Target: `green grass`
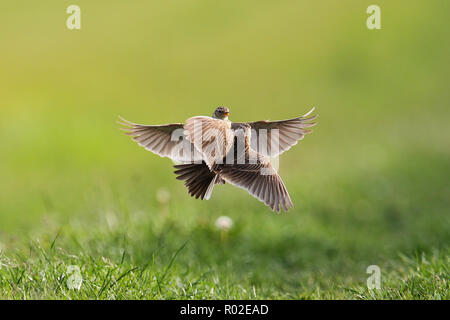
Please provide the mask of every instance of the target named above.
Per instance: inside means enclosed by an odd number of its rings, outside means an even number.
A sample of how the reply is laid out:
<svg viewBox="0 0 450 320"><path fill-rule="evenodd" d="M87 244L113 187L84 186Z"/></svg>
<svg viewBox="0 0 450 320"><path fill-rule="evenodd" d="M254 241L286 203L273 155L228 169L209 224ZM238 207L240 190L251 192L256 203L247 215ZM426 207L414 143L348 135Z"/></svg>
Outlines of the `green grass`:
<svg viewBox="0 0 450 320"><path fill-rule="evenodd" d="M449 299L448 266L448 255L435 253L428 256L424 255L412 258L403 257L382 269L381 289L369 289L362 283L335 274L331 282L322 272L315 272L307 277L300 275L295 281L306 282L295 289L293 285L287 286L280 285L280 280L286 277L280 276L278 281L263 278L260 268L252 271L250 279L230 279L230 272L224 267L209 269L198 263L194 263L189 267L180 267L177 257L183 254L184 244L170 257L163 254L154 257L147 263L137 266L126 259L128 253L125 248L122 255L112 260L93 253L89 256L86 250L78 254L70 254L59 248L43 248L41 244L32 244L26 256L17 255L12 259L2 256L2 271L0 275L0 283L2 287L2 298L15 299L268 299L445 299ZM68 268L72 265L81 266L80 272L82 280L80 289L75 289L68 284L73 273ZM361 280L365 271L361 269Z"/></svg>
<svg viewBox="0 0 450 320"><path fill-rule="evenodd" d="M127 3L78 1L83 13L82 31L65 30L65 9L71 2L57 6L50 0L21 6L9 1L0 11L2 46L0 53L0 108L0 299L449 299L450 176L448 62L448 1L403 3L380 0L383 30L370 32L365 26L365 9L373 2L357 1L291 2L255 1L214 4L206 0L165 4L156 1ZM314 132L280 158L280 172L293 199L294 209L278 216L244 191L228 185L217 186L210 201L190 199L182 183L175 179L171 162L144 151L117 129L116 121L118 113L132 121L151 124L183 121L194 114L210 114L218 104L230 107L232 120L282 119L301 115L315 105L320 116ZM381 269L381 289L368 290L366 268L375 264ZM68 288L71 265L79 268L82 280L80 290ZM217 218L224 215L233 219L233 228L223 233L214 226ZM171 196L167 202L158 201L157 194L164 189Z"/></svg>
<svg viewBox="0 0 450 320"><path fill-rule="evenodd" d="M294 211L287 214L275 215L241 191L222 185L223 199L216 193L209 203L195 201L184 195L183 185L173 182L169 203L159 203L144 187L150 179L125 178L121 183L106 183L88 192L92 198L86 205L88 209L65 222L59 222L60 214L49 213L24 236L12 234L6 236L1 257L0 284L2 298L137 299L232 299L236 298L307 299L323 298L448 299L449 275L447 196L428 190L429 184L441 191L447 184L438 174L448 169L448 164L437 158L420 159L424 154L404 154L405 158L415 158L416 163L407 168L402 167L403 157L382 171L368 169L360 178L334 177L321 183L304 185L287 182L291 192L299 198ZM366 268L374 264L381 268L381 290L368 290ZM72 265L79 266L83 281L80 291L67 288L67 268ZM225 213L234 219L233 228L224 234L214 226L215 219ZM48 210L56 212L72 209L71 202L66 209L56 198ZM427 172L425 164L431 165ZM167 184L173 177L169 174Z"/></svg>

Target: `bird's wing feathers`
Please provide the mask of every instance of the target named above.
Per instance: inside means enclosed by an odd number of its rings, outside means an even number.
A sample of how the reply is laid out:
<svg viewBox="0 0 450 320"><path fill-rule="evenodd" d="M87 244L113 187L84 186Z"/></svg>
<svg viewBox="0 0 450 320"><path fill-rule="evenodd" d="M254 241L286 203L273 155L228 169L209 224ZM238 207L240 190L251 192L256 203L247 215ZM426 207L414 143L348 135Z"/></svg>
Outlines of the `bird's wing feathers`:
<svg viewBox="0 0 450 320"><path fill-rule="evenodd" d="M281 208L285 211L294 206L293 205L288 192L281 178L271 165L269 160L262 155L251 149L247 149L246 156L246 161L242 164L236 163L229 165L225 164L219 176L231 184L246 190L252 195L270 207L274 211L280 212Z"/></svg>
<svg viewBox="0 0 450 320"><path fill-rule="evenodd" d="M201 154L197 152L190 142L183 137L184 133L183 124L177 123L162 125L143 125L130 122L120 117L120 124L124 126L122 129L127 135L132 136L134 141L147 150L152 152L162 157L167 157L173 160L183 162L193 162L195 159L201 161Z"/></svg>
<svg viewBox="0 0 450 320"><path fill-rule="evenodd" d="M187 138L203 156L203 159L210 169L215 164L223 160L223 159L233 145L234 137L230 122L203 116L196 117L188 118L184 127L185 131L184 133Z"/></svg>
<svg viewBox="0 0 450 320"><path fill-rule="evenodd" d="M309 116L314 110L314 108L304 115L293 119L274 121L261 121L251 122L247 123L252 127L251 144L252 149L256 150L263 155L272 157L277 156L288 150L300 140L304 138L304 135L310 133L311 130L306 129L317 124L308 122L315 119L318 115Z"/></svg>

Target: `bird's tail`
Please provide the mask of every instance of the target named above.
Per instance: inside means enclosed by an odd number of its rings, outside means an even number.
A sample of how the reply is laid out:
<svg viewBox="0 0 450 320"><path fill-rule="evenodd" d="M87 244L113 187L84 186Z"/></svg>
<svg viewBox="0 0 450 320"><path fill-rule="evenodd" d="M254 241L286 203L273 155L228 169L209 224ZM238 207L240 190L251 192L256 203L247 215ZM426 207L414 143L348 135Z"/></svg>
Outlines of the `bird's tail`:
<svg viewBox="0 0 450 320"><path fill-rule="evenodd" d="M212 172L208 167L204 161L200 164L183 164L174 166L177 170L173 172L178 176L176 178L179 180L185 180L185 185L188 189L188 192L192 197L204 199L208 200L212 194L213 188L216 183L223 182L216 173Z"/></svg>

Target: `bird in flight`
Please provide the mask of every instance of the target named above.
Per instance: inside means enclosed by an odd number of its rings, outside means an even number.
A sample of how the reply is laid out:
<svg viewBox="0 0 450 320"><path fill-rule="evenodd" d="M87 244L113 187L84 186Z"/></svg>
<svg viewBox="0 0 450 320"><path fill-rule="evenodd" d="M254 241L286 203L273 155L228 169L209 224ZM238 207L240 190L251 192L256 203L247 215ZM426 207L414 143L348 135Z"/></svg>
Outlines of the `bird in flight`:
<svg viewBox="0 0 450 320"><path fill-rule="evenodd" d="M160 125L143 125L130 122L120 117L121 129L142 147L162 157L167 157L181 164L174 165L177 179L184 180L189 194L198 199L209 199L215 185L228 183L244 189L278 213L282 210L286 211L293 206L289 194L281 178L271 164L270 157L275 157L288 150L306 135L312 131L308 129L317 123L312 122L318 115L310 116L314 109L302 116L286 120L273 121L239 122L232 122L228 119L230 112L228 108L221 106L216 108L212 116L197 116L187 119L185 124L179 123Z"/></svg>

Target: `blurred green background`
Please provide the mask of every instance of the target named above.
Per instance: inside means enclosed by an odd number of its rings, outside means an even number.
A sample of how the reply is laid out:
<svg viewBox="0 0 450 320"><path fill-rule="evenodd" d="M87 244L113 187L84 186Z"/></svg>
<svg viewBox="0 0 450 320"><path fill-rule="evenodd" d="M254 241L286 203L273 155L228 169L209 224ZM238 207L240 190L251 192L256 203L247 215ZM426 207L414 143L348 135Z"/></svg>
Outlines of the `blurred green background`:
<svg viewBox="0 0 450 320"><path fill-rule="evenodd" d="M15 1L0 3L0 178L0 247L4 256L28 263L26 271L32 273L34 257L25 255L22 260L12 257L17 251L26 253L29 242L39 241L44 248L58 235L57 245L69 255L85 254L119 261L126 247L125 263L140 267L153 259L154 272L164 271L177 249L188 240L164 279L168 285L203 275L223 293L215 295L202 286L193 297L264 297L345 297L345 286L365 286L366 266L377 263L384 270L405 256L434 255L448 263L450 187L449 137L450 77L450 2L446 0L420 1L204 1ZM232 121L283 119L302 115L314 106L320 118L314 132L280 158L280 171L295 206L288 214L277 215L241 189L218 185L210 201L190 199L182 183L174 179L172 162L145 151L118 130L117 115L138 123L153 124L181 122L194 115L210 115L218 104L230 107ZM81 7L81 30L66 29L66 8L73 3ZM382 30L368 30L366 8L372 4L380 5ZM223 214L232 218L235 225L225 237L214 228L214 221ZM134 294L110 297L183 297L182 291L159 291L160 296L138 295L138 285ZM63 297L58 291L45 294L41 286L29 297ZM171 194L168 203L159 203L156 194L164 190ZM12 289L0 296L15 297ZM58 258L68 265L70 258L64 256Z"/></svg>

